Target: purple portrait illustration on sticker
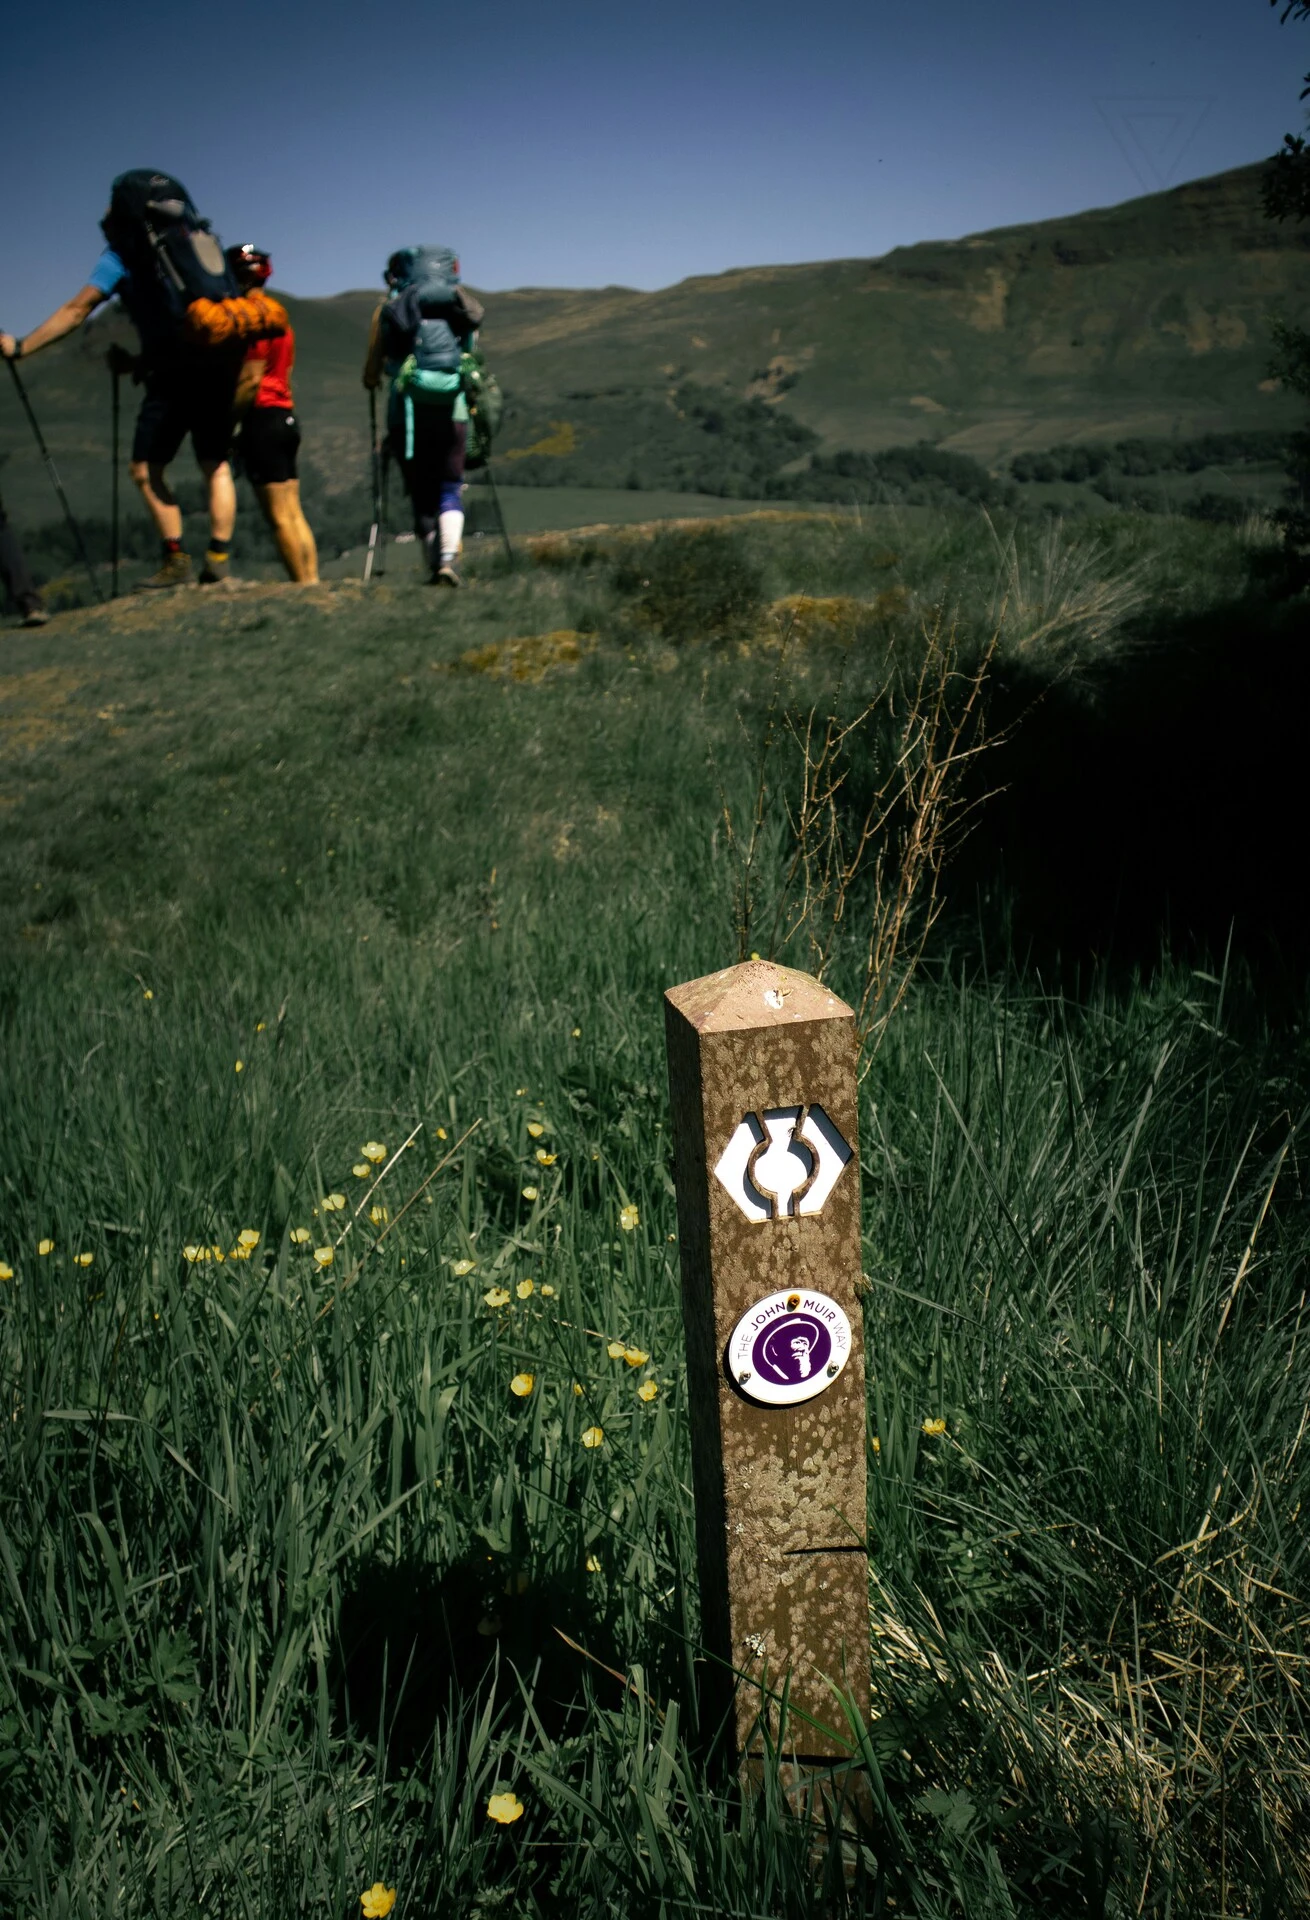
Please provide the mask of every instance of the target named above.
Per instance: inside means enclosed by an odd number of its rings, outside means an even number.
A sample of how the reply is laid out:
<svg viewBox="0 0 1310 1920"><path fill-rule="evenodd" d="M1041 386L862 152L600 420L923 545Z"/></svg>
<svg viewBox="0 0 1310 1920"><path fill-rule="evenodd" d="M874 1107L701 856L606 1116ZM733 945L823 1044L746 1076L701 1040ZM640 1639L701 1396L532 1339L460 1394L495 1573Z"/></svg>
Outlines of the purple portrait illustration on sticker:
<svg viewBox="0 0 1310 1920"><path fill-rule="evenodd" d="M821 1372L828 1363L832 1348L832 1339L828 1328L810 1314L797 1313L761 1332L754 1341L752 1351L755 1372L787 1386L797 1385Z"/></svg>
<svg viewBox="0 0 1310 1920"><path fill-rule="evenodd" d="M781 1291L756 1301L738 1321L730 1337L725 1357L729 1376L739 1392L762 1405L778 1407L796 1405L824 1391L842 1373L852 1350L852 1331L848 1316L833 1298L817 1291L800 1288Z"/></svg>

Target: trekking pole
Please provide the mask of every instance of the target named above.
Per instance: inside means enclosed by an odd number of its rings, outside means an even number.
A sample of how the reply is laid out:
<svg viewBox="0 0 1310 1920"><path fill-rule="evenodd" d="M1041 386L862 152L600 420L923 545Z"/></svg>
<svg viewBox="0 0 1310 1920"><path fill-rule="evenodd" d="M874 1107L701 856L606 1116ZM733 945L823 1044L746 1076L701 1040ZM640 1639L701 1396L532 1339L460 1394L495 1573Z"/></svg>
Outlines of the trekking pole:
<svg viewBox="0 0 1310 1920"><path fill-rule="evenodd" d="M385 552L387 533L387 502L391 452L389 440L384 439L381 447L380 466L378 550L375 572L380 579L385 573Z"/></svg>
<svg viewBox="0 0 1310 1920"><path fill-rule="evenodd" d="M489 455L484 462L484 469L491 492L495 512L509 567L512 571L515 564L515 557L509 537L490 461Z"/></svg>
<svg viewBox="0 0 1310 1920"><path fill-rule="evenodd" d="M381 521L381 482L376 410L376 389L370 389L368 396L370 436L373 519L370 531L363 577L365 582L369 582L373 569Z"/></svg>
<svg viewBox="0 0 1310 1920"><path fill-rule="evenodd" d="M117 599L119 591L120 541L119 479L120 429L120 373L118 367L111 363L112 400L111 413L112 466L111 475L111 599Z"/></svg>
<svg viewBox="0 0 1310 1920"><path fill-rule="evenodd" d="M103 603L104 597L88 556L80 529L74 517L55 464L44 439L14 359L7 356L7 364L22 405L63 510L78 552L91 584L97 602Z"/></svg>

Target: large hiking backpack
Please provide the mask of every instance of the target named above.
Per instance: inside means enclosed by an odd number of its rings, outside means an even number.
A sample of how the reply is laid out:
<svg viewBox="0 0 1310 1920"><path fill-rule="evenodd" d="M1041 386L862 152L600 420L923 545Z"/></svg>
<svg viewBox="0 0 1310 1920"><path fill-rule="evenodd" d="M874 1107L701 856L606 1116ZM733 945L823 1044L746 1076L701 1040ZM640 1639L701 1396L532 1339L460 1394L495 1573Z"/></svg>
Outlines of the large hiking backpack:
<svg viewBox="0 0 1310 1920"><path fill-rule="evenodd" d="M195 345L216 346L284 333L289 322L281 304L261 292L241 294L218 239L196 209L185 187L174 177L143 168L119 175L113 182L109 209L101 225L106 237L130 273L134 293L164 325Z"/></svg>
<svg viewBox="0 0 1310 1920"><path fill-rule="evenodd" d="M384 354L393 367L392 403L405 425L405 459L413 458L415 407L433 406L448 411L456 422L468 422L466 467L485 465L494 426L499 421L499 390L492 377L483 374L480 359L469 351L472 334L468 313L459 296L459 261L453 249L427 246L401 249L389 258L387 272L393 294L383 310Z"/></svg>

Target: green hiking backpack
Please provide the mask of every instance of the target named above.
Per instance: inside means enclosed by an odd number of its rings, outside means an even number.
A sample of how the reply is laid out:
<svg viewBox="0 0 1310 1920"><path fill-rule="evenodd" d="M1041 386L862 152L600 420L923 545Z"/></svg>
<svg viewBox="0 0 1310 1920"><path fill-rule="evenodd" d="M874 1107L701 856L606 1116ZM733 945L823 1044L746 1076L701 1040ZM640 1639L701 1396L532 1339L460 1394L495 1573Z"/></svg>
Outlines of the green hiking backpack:
<svg viewBox="0 0 1310 1920"><path fill-rule="evenodd" d="M504 397L495 376L486 369L480 354L465 351L460 360L459 376L468 419L465 470L476 470L486 465L504 413Z"/></svg>

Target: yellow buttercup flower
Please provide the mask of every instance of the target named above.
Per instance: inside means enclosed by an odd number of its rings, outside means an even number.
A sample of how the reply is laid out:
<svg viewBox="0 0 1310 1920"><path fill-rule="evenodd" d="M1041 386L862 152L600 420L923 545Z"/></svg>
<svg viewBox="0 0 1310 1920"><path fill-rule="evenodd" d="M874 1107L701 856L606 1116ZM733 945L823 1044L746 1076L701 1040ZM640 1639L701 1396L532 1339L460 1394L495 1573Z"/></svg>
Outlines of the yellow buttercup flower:
<svg viewBox="0 0 1310 1920"><path fill-rule="evenodd" d="M332 1265L334 1257L334 1249L330 1246L320 1246L314 1250L314 1259L317 1266L321 1269L326 1269Z"/></svg>
<svg viewBox="0 0 1310 1920"><path fill-rule="evenodd" d="M387 1887L379 1880L368 1890L360 1895L363 1920L383 1920L390 1914L396 1898L396 1889Z"/></svg>
<svg viewBox="0 0 1310 1920"><path fill-rule="evenodd" d="M530 1137L534 1139L540 1138L545 1131L545 1127L541 1122L527 1122L527 1131Z"/></svg>
<svg viewBox="0 0 1310 1920"><path fill-rule="evenodd" d="M623 1357L627 1365L632 1369L646 1364L651 1356L640 1348L630 1347L623 1350Z"/></svg>
<svg viewBox="0 0 1310 1920"><path fill-rule="evenodd" d="M143 998L147 1001L152 1001L154 996L153 991L149 989L145 989L143 992Z"/></svg>
<svg viewBox="0 0 1310 1920"><path fill-rule="evenodd" d="M386 1157L387 1150L385 1144L371 1140L362 1146L360 1150L364 1159L375 1164L381 1163Z"/></svg>
<svg viewBox="0 0 1310 1920"><path fill-rule="evenodd" d="M558 1158L557 1154L549 1153L542 1149L538 1149L535 1155L536 1161L544 1167L554 1166Z"/></svg>
<svg viewBox="0 0 1310 1920"><path fill-rule="evenodd" d="M528 1397L534 1389L535 1376L530 1373L522 1372L515 1375L510 1383L510 1391L517 1397Z"/></svg>
<svg viewBox="0 0 1310 1920"><path fill-rule="evenodd" d="M487 1815L493 1821L502 1825L510 1825L517 1821L524 1813L524 1807L512 1790L490 1796L487 1806Z"/></svg>
<svg viewBox="0 0 1310 1920"><path fill-rule="evenodd" d="M925 1420L922 1424L921 1430L925 1436L934 1437L943 1434L946 1430L946 1420L939 1417Z"/></svg>
<svg viewBox="0 0 1310 1920"><path fill-rule="evenodd" d="M389 1219L389 1211L385 1206L375 1205L370 1210L370 1220L375 1225L385 1224Z"/></svg>
<svg viewBox="0 0 1310 1920"><path fill-rule="evenodd" d="M627 1350L623 1342L611 1341L608 1345L607 1350L609 1357L613 1359L620 1359L624 1357Z"/></svg>
<svg viewBox="0 0 1310 1920"><path fill-rule="evenodd" d="M880 1454L881 1449L880 1438L874 1435L871 1441L872 1451L876 1454Z"/></svg>
<svg viewBox="0 0 1310 1920"><path fill-rule="evenodd" d="M627 1204L621 1210L619 1216L619 1223L622 1230L626 1232L634 1230L639 1225L639 1210L635 1204Z"/></svg>
<svg viewBox="0 0 1310 1920"><path fill-rule="evenodd" d="M53 1252L55 1244L52 1238L44 1238L39 1241L37 1250L39 1255L43 1257L47 1256Z"/></svg>
<svg viewBox="0 0 1310 1920"><path fill-rule="evenodd" d="M247 1261L251 1258L252 1248L238 1243L229 1252L227 1257L234 1260Z"/></svg>
<svg viewBox="0 0 1310 1920"><path fill-rule="evenodd" d="M483 1296L485 1302L489 1307L498 1309L508 1304L510 1299L510 1293L504 1288L494 1287Z"/></svg>
<svg viewBox="0 0 1310 1920"><path fill-rule="evenodd" d="M307 1245L311 1239L311 1233L309 1229L301 1225L290 1230L289 1237L290 1241L297 1245Z"/></svg>
<svg viewBox="0 0 1310 1920"><path fill-rule="evenodd" d="M649 1403L655 1399L659 1391L658 1384L654 1379L648 1379L640 1385L637 1391L638 1398L644 1402Z"/></svg>
<svg viewBox="0 0 1310 1920"><path fill-rule="evenodd" d="M574 1027L570 1036L576 1038L581 1036L581 1027Z"/></svg>
<svg viewBox="0 0 1310 1920"><path fill-rule="evenodd" d="M438 1126L435 1131L437 1139L444 1140L448 1137L446 1128Z"/></svg>
<svg viewBox="0 0 1310 1920"><path fill-rule="evenodd" d="M457 1277L461 1277L474 1270L477 1262L468 1258L462 1258L452 1263L452 1273Z"/></svg>
<svg viewBox="0 0 1310 1920"><path fill-rule="evenodd" d="M359 1161L352 1166L352 1174L358 1179L367 1179L371 1177L372 1169L367 1161Z"/></svg>
<svg viewBox="0 0 1310 1920"><path fill-rule="evenodd" d="M6 1262L0 1262L0 1281L8 1281L13 1279L13 1270Z"/></svg>
<svg viewBox="0 0 1310 1920"><path fill-rule="evenodd" d="M585 1449L598 1449L603 1443L603 1428L593 1425L584 1431L581 1437L581 1443Z"/></svg>
<svg viewBox="0 0 1310 1920"><path fill-rule="evenodd" d="M529 1298L535 1290L535 1282L529 1278L520 1281L517 1285L515 1290L518 1298L522 1300Z"/></svg>
<svg viewBox="0 0 1310 1920"><path fill-rule="evenodd" d="M346 1199L343 1193L337 1192L332 1192L321 1202L325 1211L336 1211L343 1210L346 1205Z"/></svg>
<svg viewBox="0 0 1310 1920"><path fill-rule="evenodd" d="M581 1383L573 1382L573 1392L576 1397L582 1397L584 1390Z"/></svg>
<svg viewBox="0 0 1310 1920"><path fill-rule="evenodd" d="M196 1263L202 1261L204 1250L196 1245L192 1244L184 1246L183 1253L184 1260L189 1263Z"/></svg>
<svg viewBox="0 0 1310 1920"><path fill-rule="evenodd" d="M74 1256L75 1264L85 1268L91 1266L94 1260L94 1253L87 1251L83 1251Z"/></svg>
<svg viewBox="0 0 1310 1920"><path fill-rule="evenodd" d="M596 1555L590 1553L586 1560L586 1570L591 1573L599 1573L602 1569L602 1563Z"/></svg>
<svg viewBox="0 0 1310 1920"><path fill-rule="evenodd" d="M238 1245L247 1249L252 1249L258 1245L261 1235L254 1229L242 1229L237 1236Z"/></svg>
<svg viewBox="0 0 1310 1920"><path fill-rule="evenodd" d="M235 1063L235 1072L238 1074L244 1071L244 1062L239 1058Z"/></svg>
<svg viewBox="0 0 1310 1920"><path fill-rule="evenodd" d="M544 1284L541 1289L542 1297L554 1297L556 1290L551 1284Z"/></svg>
<svg viewBox="0 0 1310 1920"><path fill-rule="evenodd" d="M522 1196L527 1200L534 1203L538 1197L538 1190L536 1186L532 1185L527 1185L522 1190Z"/></svg>
<svg viewBox="0 0 1310 1920"><path fill-rule="evenodd" d="M261 1021L256 1024L255 1032L258 1034L266 1030L267 1022Z"/></svg>

